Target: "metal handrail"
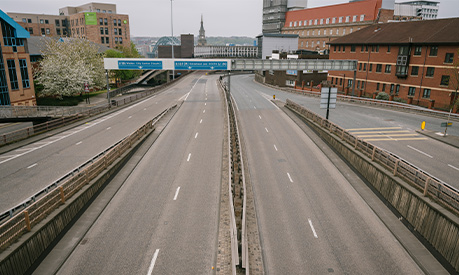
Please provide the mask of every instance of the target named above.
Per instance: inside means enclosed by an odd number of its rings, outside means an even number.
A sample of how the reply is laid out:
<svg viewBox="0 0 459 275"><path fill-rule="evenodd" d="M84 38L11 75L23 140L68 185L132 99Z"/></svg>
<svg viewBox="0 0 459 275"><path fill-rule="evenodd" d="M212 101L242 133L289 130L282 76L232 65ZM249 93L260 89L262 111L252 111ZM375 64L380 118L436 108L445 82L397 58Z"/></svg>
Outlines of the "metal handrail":
<svg viewBox="0 0 459 275"><path fill-rule="evenodd" d="M394 176L400 177L418 189L423 191L424 195L429 195L454 212L459 214L459 190L430 174L424 171L402 158L393 153L378 147L370 143L356 137L344 129L320 116L308 110L302 106L292 101L287 99L286 106L290 108L316 123L322 127L343 140L347 143L363 153L373 161L376 161L392 172Z"/></svg>

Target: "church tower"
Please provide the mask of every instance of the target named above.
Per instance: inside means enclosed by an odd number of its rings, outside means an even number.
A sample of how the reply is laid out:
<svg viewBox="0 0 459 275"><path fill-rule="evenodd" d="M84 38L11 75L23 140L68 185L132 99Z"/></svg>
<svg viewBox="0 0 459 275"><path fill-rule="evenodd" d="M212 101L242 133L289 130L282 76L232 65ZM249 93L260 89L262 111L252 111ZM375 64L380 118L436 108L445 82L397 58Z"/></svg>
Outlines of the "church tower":
<svg viewBox="0 0 459 275"><path fill-rule="evenodd" d="M201 26L199 32L198 44L196 45L200 46L204 46L208 44L207 43L205 36L205 31L203 25L203 17L201 14Z"/></svg>

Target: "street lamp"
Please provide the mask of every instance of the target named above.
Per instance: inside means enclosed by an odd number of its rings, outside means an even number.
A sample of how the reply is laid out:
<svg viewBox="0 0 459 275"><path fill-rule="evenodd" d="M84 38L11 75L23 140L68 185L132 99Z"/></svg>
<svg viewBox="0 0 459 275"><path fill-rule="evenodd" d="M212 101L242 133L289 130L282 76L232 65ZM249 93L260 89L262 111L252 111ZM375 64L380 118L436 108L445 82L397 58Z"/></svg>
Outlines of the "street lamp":
<svg viewBox="0 0 459 275"><path fill-rule="evenodd" d="M173 24L173 4L172 6L173 0L171 0L171 36L172 34L171 41L172 54L173 72L173 81L175 78L175 71L174 54L174 45Z"/></svg>
<svg viewBox="0 0 459 275"><path fill-rule="evenodd" d="M111 108L110 96L109 85L109 70L106 70L105 74L106 73L107 90L107 96L108 100L109 108Z"/></svg>

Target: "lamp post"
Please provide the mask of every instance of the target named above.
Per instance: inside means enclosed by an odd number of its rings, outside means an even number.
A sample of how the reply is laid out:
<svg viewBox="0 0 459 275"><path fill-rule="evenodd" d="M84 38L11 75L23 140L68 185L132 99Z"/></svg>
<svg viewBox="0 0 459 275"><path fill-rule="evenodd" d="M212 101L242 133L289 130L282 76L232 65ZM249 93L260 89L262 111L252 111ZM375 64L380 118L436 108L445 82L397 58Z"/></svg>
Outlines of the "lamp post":
<svg viewBox="0 0 459 275"><path fill-rule="evenodd" d="M173 70L173 81L175 78L175 71L174 54L174 42L173 37L174 39L173 30L173 4L172 6L173 0L171 0L171 36L172 34L171 39L172 56Z"/></svg>
<svg viewBox="0 0 459 275"><path fill-rule="evenodd" d="M109 85L109 79L108 74L109 76L109 70L106 70L105 74L106 73L107 90L107 96L108 100L109 108L111 108L110 96Z"/></svg>

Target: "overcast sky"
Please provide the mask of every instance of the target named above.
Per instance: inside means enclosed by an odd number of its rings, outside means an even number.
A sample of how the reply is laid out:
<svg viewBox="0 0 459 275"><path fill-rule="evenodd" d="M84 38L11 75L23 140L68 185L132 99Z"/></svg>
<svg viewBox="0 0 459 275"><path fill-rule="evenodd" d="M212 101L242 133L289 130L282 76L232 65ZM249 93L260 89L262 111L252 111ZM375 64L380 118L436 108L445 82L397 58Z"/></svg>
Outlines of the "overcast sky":
<svg viewBox="0 0 459 275"><path fill-rule="evenodd" d="M261 33L262 17L262 0L173 0L173 15L174 35L185 33L191 33L197 36L199 32L201 13L204 17L204 27L206 31L206 36L245 36L254 37ZM0 0L0 8L5 12L40 13L57 15L59 8L67 6L77 6L91 2L113 3L117 5L117 13L129 15L131 35L138 36L171 36L171 0L113 0L109 1L85 0ZM435 0L440 2L439 17L459 17L459 0ZM348 2L348 0L308 0L308 7L315 7ZM407 1L396 0L396 2L405 2Z"/></svg>

